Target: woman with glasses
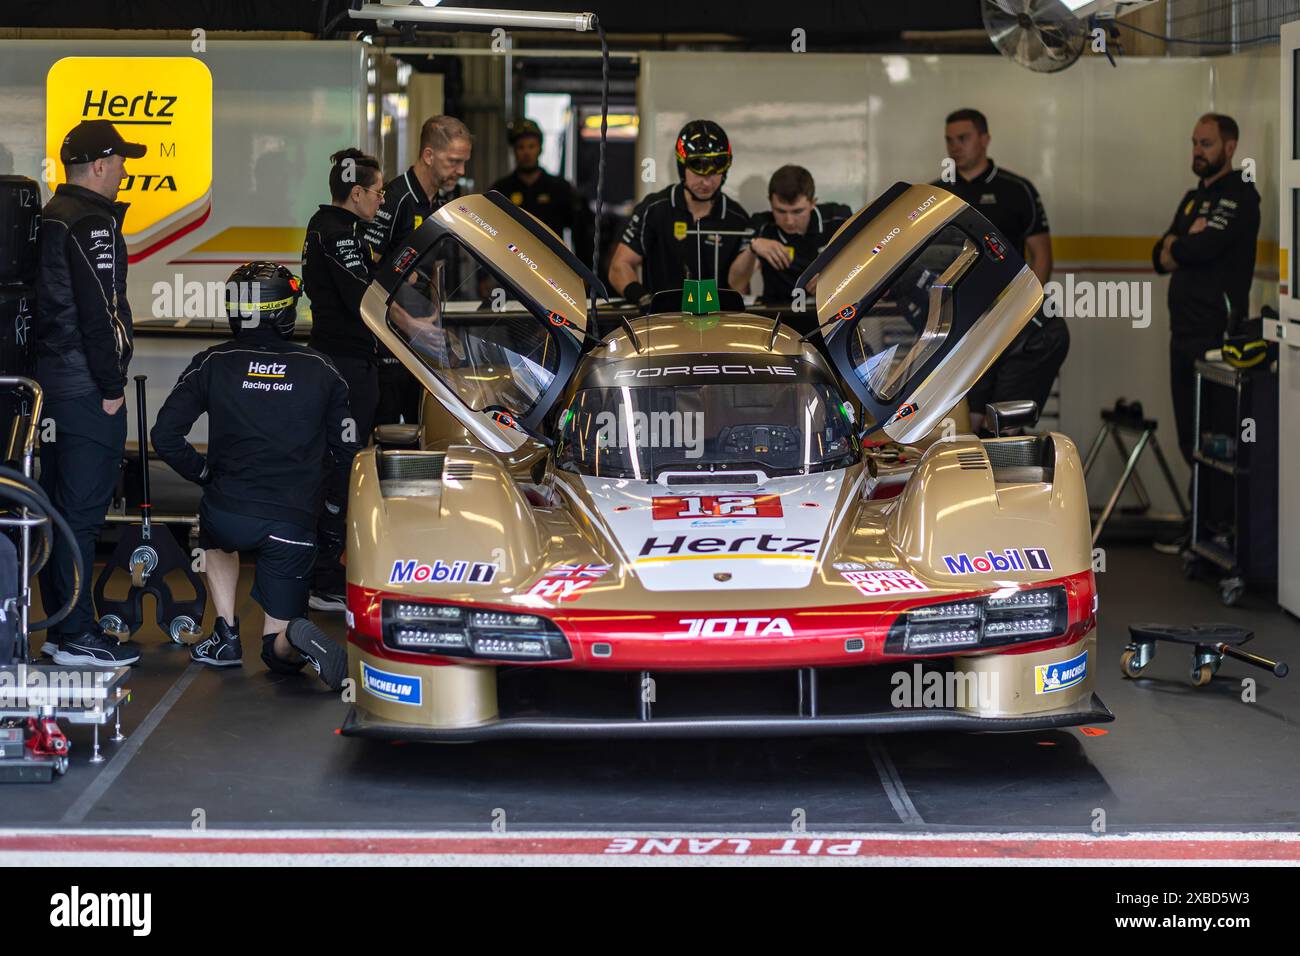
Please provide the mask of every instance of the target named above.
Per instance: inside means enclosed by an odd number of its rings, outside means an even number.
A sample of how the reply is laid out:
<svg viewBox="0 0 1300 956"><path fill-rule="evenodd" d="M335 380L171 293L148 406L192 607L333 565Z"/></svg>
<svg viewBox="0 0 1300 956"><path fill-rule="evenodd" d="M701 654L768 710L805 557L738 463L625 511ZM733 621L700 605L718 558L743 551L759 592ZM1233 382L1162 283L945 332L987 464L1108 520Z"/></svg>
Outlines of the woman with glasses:
<svg viewBox="0 0 1300 956"><path fill-rule="evenodd" d="M379 356L377 342L360 315L360 302L370 283L375 256L364 232L379 210L384 198L381 167L376 159L353 147L333 154L328 182L332 202L320 206L307 225L302 261L304 287L311 304L310 346L328 357L347 384L352 415L353 441L367 443L379 400ZM346 475L335 473L327 479L324 510L318 528L318 553L309 607L318 610L344 610L345 577L339 558L342 552L346 498Z"/></svg>

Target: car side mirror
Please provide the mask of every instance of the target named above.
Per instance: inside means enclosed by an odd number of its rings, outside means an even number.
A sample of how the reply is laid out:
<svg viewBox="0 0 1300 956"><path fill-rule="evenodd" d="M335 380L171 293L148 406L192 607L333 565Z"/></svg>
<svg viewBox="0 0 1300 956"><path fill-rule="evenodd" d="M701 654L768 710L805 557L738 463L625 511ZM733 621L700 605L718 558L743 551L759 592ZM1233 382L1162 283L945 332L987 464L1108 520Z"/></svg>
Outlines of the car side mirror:
<svg viewBox="0 0 1300 956"><path fill-rule="evenodd" d="M373 441L376 446L391 448L417 448L420 440L420 426L415 424L387 424L378 426L373 429Z"/></svg>
<svg viewBox="0 0 1300 956"><path fill-rule="evenodd" d="M1017 427L1033 425L1038 419L1038 404L1031 400L1014 400L986 404L985 409L985 427L996 437L1001 437L1004 431Z"/></svg>

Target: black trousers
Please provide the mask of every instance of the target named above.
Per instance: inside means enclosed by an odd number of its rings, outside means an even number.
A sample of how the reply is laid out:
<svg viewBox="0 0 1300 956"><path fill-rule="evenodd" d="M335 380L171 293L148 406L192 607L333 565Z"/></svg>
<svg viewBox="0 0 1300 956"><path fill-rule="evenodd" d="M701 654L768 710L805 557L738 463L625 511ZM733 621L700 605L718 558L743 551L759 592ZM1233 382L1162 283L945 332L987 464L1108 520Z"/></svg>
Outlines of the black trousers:
<svg viewBox="0 0 1300 956"><path fill-rule="evenodd" d="M390 356L381 358L379 369L379 399L374 418L374 425L395 424L402 422L409 424L418 424L425 387L395 358Z"/></svg>
<svg viewBox="0 0 1300 956"><path fill-rule="evenodd" d="M315 590L341 592L345 584L345 572L340 562L345 540L348 471L335 469L323 461L322 466L329 468L325 483L325 500L317 527L317 551L311 586ZM343 355L328 355L348 385L350 407L356 428L355 438L363 446L369 443L379 400L378 362L374 357Z"/></svg>
<svg viewBox="0 0 1300 956"><path fill-rule="evenodd" d="M1170 379L1179 451L1190 466L1195 445L1195 362L1209 350L1222 345L1222 335L1198 335L1174 334L1170 341Z"/></svg>
<svg viewBox="0 0 1300 956"><path fill-rule="evenodd" d="M1035 401L1041 414L1059 370L1069 351L1070 338L1066 322L1059 316L1047 318L1040 315L1035 318L1043 325L1037 325L1033 319L1014 341L1010 347L968 393L967 400L972 414L983 414L986 404L1004 401L1029 399Z"/></svg>
<svg viewBox="0 0 1300 956"><path fill-rule="evenodd" d="M80 397L48 400L44 407L46 419L53 421L53 431L41 445L39 482L56 509L63 515L76 538L76 560L81 580L81 592L71 612L48 637L78 637L98 626L93 600L93 569L95 548L120 473L127 430L127 414L125 404L111 417L103 411L101 396L96 392ZM66 542L59 535L56 549L38 578L46 614L55 614L73 592L74 562Z"/></svg>

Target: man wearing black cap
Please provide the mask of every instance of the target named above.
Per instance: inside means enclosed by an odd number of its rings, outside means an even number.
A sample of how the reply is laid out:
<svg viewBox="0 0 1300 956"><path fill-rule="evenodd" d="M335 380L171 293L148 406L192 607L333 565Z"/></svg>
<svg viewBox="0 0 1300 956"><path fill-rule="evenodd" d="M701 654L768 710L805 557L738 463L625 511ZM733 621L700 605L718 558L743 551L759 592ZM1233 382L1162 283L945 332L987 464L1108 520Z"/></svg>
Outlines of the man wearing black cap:
<svg viewBox="0 0 1300 956"><path fill-rule="evenodd" d="M40 483L76 535L82 591L73 609L55 632L49 632L43 650L61 664L112 667L138 662L139 653L100 630L91 595L94 548L118 477L128 428L123 395L133 346L132 315L126 298L127 252L122 230L127 204L115 201L125 173L125 160L144 157L146 146L125 142L110 121L93 120L81 122L64 140L59 154L67 176L43 210L36 332L37 378L44 391L46 416L54 422L53 432L42 445ZM73 559L61 542L40 576L43 605L52 613L62 607L74 588Z"/></svg>
<svg viewBox="0 0 1300 956"><path fill-rule="evenodd" d="M592 217L584 198L568 181L543 169L539 164L543 142L542 131L535 121L523 119L511 123L508 128L508 139L514 153L515 165L513 172L494 183L491 188L505 195L513 203L536 217L562 238L568 229L571 247L581 262L588 264L592 261Z"/></svg>

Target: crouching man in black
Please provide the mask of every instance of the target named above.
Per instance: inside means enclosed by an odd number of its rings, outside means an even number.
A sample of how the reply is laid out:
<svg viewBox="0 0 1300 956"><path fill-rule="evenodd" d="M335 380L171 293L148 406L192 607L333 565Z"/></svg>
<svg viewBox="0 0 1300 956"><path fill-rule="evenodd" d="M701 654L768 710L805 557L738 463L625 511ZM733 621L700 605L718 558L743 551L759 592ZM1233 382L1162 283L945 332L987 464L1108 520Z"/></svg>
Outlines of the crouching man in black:
<svg viewBox="0 0 1300 956"><path fill-rule="evenodd" d="M240 666L242 655L235 605L240 550L257 553L253 598L265 612L261 658L274 673L295 673L309 662L332 688L340 687L347 671L345 651L305 619L311 574L316 552L316 521L325 484L324 462L328 453L331 468L346 472L357 449L345 381L331 362L319 352L291 341L302 284L286 268L269 262L251 262L236 269L227 283L227 314L235 338L196 355L161 408L151 434L154 450L180 475L203 486L199 528L206 575L218 616L213 635L191 649L193 660L218 667ZM208 414L209 441L206 457L185 440L196 419Z"/></svg>

